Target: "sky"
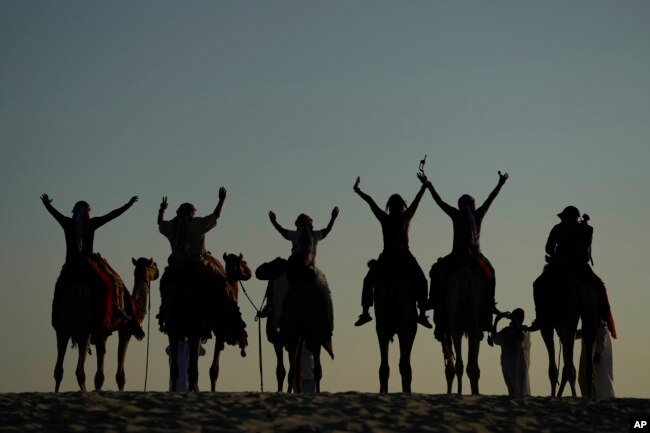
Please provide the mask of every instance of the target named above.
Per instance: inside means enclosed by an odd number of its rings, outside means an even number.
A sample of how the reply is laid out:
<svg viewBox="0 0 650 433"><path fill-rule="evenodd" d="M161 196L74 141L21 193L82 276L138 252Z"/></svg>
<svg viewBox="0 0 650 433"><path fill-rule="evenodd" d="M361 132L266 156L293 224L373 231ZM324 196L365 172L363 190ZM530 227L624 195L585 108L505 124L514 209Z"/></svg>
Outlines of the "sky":
<svg viewBox="0 0 650 433"><path fill-rule="evenodd" d="M139 201L122 216L96 231L95 247L122 276L129 289L133 284L131 257L152 257L163 269L170 247L155 225L160 198L168 196L168 218L182 202L192 202L202 216L214 210L221 185L228 191L221 219L206 238L206 247L219 257L225 252L241 252L253 268L278 256L288 256L291 247L272 227L267 214L272 209L283 226L291 227L297 214L309 213L317 228L325 227L335 205L341 210L332 232L319 246L317 264L328 277L335 309L334 360L323 358L323 392L377 392L379 359L374 323L355 328L366 262L381 253L381 229L367 205L351 190L358 175L361 188L382 206L393 192L410 202L420 186L416 176L419 161L427 154L426 173L444 200L452 204L464 193L472 194L480 205L497 183L499 169L511 175L483 221L481 245L497 272L496 299L500 310L525 309L527 324L534 318L532 283L543 269L545 240L564 206L574 205L592 217L594 271L606 282L619 336L613 343L615 391L621 397L650 398L649 291L647 273L650 163L650 3L643 1L367 1L130 1L0 1L0 330L1 392L44 392L54 390L55 334L50 324L53 288L66 254L63 232L38 198L47 192L56 208L68 216L76 200L87 200L98 217L139 195ZM426 194L410 227L411 250L425 272L452 248L452 223ZM246 359L232 346L222 354L218 391L260 391L258 330L253 308L243 296L239 304L251 338ZM446 393L442 353L430 330L419 327L412 355L414 393ZM153 319L150 332L146 390L167 390L166 338ZM500 350L481 344L481 394L507 394L499 362ZM532 335L530 377L532 395L550 395L546 353L540 334ZM126 360L127 391L144 390L148 341L132 341ZM273 347L262 338L263 390L275 390ZM61 390L75 391L76 351L68 350ZM109 338L105 388L113 391L117 336ZM214 344L211 339L200 362L200 390L209 389L208 371ZM392 344L389 392L399 392L398 344ZM258 307L262 300L266 282L251 279L244 287ZM151 315L160 307L159 282L152 285ZM90 389L96 363L94 352L85 365Z"/></svg>

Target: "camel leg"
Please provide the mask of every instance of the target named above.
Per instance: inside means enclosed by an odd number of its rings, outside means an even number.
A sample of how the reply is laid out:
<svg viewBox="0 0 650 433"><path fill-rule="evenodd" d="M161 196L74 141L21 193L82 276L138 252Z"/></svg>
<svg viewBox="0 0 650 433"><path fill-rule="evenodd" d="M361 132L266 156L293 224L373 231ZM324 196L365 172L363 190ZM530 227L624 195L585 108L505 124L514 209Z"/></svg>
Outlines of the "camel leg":
<svg viewBox="0 0 650 433"><path fill-rule="evenodd" d="M57 343L57 358L54 371L55 385L55 392L59 392L60 385L62 380L64 371L63 367L63 363L65 356L69 339L69 335L56 331Z"/></svg>
<svg viewBox="0 0 650 433"><path fill-rule="evenodd" d="M88 351L90 336L88 333L79 339L78 348L78 361L76 371L75 373L77 378L77 381L81 391L86 391L85 381L86 377L84 367Z"/></svg>
<svg viewBox="0 0 650 433"><path fill-rule="evenodd" d="M378 337L380 353L380 364L379 371L380 389L379 393L388 393L388 384L390 372L389 362L388 358L389 344L389 338L382 335L378 331Z"/></svg>
<svg viewBox="0 0 650 433"><path fill-rule="evenodd" d="M572 396L576 396L575 384L576 380L576 371L573 360L573 355L575 326L571 332L564 332L560 335L560 339L563 349L563 359L564 363L561 380L558 392L558 397L561 397L566 384L569 383L572 392Z"/></svg>
<svg viewBox="0 0 650 433"><path fill-rule="evenodd" d="M449 348L443 346L443 356L445 368L445 374L447 386L447 394L451 394L452 390L455 373L454 365L455 359L453 354L453 350L450 346Z"/></svg>
<svg viewBox="0 0 650 433"><path fill-rule="evenodd" d="M199 337L191 337L188 341L189 360L188 371L188 391L193 392L199 392L198 381L199 374L198 369L198 361L200 346L200 341Z"/></svg>
<svg viewBox="0 0 650 433"><path fill-rule="evenodd" d="M169 354L170 376L170 385L171 391L177 391L177 383L179 375L178 370L178 341L180 341L170 334L169 334L168 338L169 342Z"/></svg>
<svg viewBox="0 0 650 433"><path fill-rule="evenodd" d="M126 383L125 374L125 358L128 347L131 337L131 332L119 330L118 335L119 339L118 344L118 354L117 363L116 382L120 391L124 391L125 381Z"/></svg>
<svg viewBox="0 0 650 433"><path fill-rule="evenodd" d="M414 329L414 330L399 336L400 355L399 366L402 383L402 391L405 393L411 393L412 371L410 360L412 348L414 341L417 328Z"/></svg>
<svg viewBox="0 0 650 433"><path fill-rule="evenodd" d="M455 370L457 381L457 392L460 396L462 393L462 379L464 371L464 365L462 355L462 338L463 336L461 332L453 332L452 335L452 340L456 357Z"/></svg>
<svg viewBox="0 0 650 433"><path fill-rule="evenodd" d="M294 350L294 356L295 374L294 393L302 393L302 381L303 377L302 368L302 352L304 344L304 338L300 337Z"/></svg>
<svg viewBox="0 0 650 433"><path fill-rule="evenodd" d="M224 343L221 339L217 339L215 336L215 348L214 352L213 361L209 370L210 379L211 383L211 391L214 392L216 388L216 384L219 374L219 367L220 355L224 348Z"/></svg>
<svg viewBox="0 0 650 433"><path fill-rule="evenodd" d="M479 387L480 369L478 363L480 344L483 337L483 332L477 331L468 333L468 358L467 373L470 380L471 394L474 395L479 395Z"/></svg>
<svg viewBox="0 0 650 433"><path fill-rule="evenodd" d="M320 382L322 378L322 365L320 361L320 354L321 350L319 345L317 349L313 352L314 364L314 379L317 393L320 393Z"/></svg>
<svg viewBox="0 0 650 433"><path fill-rule="evenodd" d="M289 368L287 380L287 393L292 393L294 389L295 377L296 375L294 359L295 348L293 343L288 342L287 348L288 354Z"/></svg>
<svg viewBox="0 0 650 433"><path fill-rule="evenodd" d="M277 343L273 344L277 362L276 365L276 376L278 387L278 392L282 392L283 385L286 375L286 371L283 360L284 350L283 346Z"/></svg>
<svg viewBox="0 0 650 433"><path fill-rule="evenodd" d="M97 359L97 368L96 373L94 378L94 382L95 390L101 390L104 383L105 378L104 371L104 365L106 350L106 346L107 336L96 336L95 350Z"/></svg>
<svg viewBox="0 0 650 433"><path fill-rule="evenodd" d="M548 376L551 384L551 397L556 397L556 389L558 382L558 377L559 375L557 366L555 361L554 336L554 332L553 328L545 328L541 330L541 334L544 342L546 346L549 360Z"/></svg>

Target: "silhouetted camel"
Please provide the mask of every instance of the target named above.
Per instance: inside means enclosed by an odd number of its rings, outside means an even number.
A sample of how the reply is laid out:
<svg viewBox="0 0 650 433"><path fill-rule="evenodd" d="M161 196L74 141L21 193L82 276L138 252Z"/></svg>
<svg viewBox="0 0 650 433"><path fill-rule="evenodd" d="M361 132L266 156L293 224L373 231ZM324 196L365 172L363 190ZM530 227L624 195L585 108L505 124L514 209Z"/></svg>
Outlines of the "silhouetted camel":
<svg viewBox="0 0 650 433"><path fill-rule="evenodd" d="M480 369L478 363L479 350L486 321L491 321L491 312L487 307L490 303L486 281L480 269L474 263L466 263L454 266L448 270L442 284L441 303L436 312L436 321L450 334L454 349L449 359L445 362L446 366L452 361L454 351L456 356L454 368L458 383L457 388L458 394L462 394L462 379L464 368L462 353L462 336L466 336L468 340L468 356L467 373L470 380L471 394L479 394L478 382L480 377ZM448 393L451 387L450 382L449 369L447 369Z"/></svg>
<svg viewBox="0 0 650 433"><path fill-rule="evenodd" d="M210 369L211 385L213 391L219 371L218 364L220 352L223 348L223 343L238 344L242 350L242 356L246 356L244 349L247 344L247 336L237 303L238 286L234 283L240 280L250 278L251 273L241 255L224 254L226 272L232 272L232 275L222 275L222 279L213 286L205 287L205 281L184 269L170 267L166 268L161 281L161 305L159 317L160 329L168 335L170 350L170 377L173 391L178 377L177 349L178 342L187 339L189 351L188 378L188 391L198 391L198 362L200 343L201 339L209 339L214 332L216 338L215 355ZM215 258L209 256L211 260L217 262Z"/></svg>
<svg viewBox="0 0 650 433"><path fill-rule="evenodd" d="M374 304L376 319L376 328L381 358L379 371L380 387L379 393L387 393L390 370L388 360L389 344L395 335L398 336L400 351L399 370L401 375L403 392L411 392L412 371L410 361L411 352L417 330L417 322L418 312L416 306L416 296L411 276L404 273L402 268L399 264L386 261L378 270L374 288Z"/></svg>
<svg viewBox="0 0 650 433"><path fill-rule="evenodd" d="M558 382L558 369L555 359L555 349L553 331L557 331L563 351L564 366L562 372L562 379L556 396L561 398L565 386L568 382L571 388L572 395L576 396L575 382L576 378L576 371L573 359L573 353L575 337L578 321L582 320L583 345L586 355L584 396L594 397L594 370L593 359L595 348L595 341L598 323L598 312L599 306L597 289L587 284L577 272L566 277L561 285L552 289L556 295L552 313L552 326L542 327L541 333L547 349L549 358L549 366L548 373L551 384L551 397L556 395L556 386Z"/></svg>
<svg viewBox="0 0 650 433"><path fill-rule="evenodd" d="M251 277L252 273L242 255L223 254L226 272L226 296L222 297L215 293L214 301L215 305L223 303L224 307L216 315L212 316L212 331L215 337L215 350L212 363L209 371L211 382L211 391L215 392L219 371L219 360L221 351L225 348L226 343L239 346L241 356L246 357L245 349L248 343L245 328L245 324L242 320L238 305L238 294L240 281L248 281Z"/></svg>
<svg viewBox="0 0 650 433"><path fill-rule="evenodd" d="M57 344L57 358L54 371L55 385L55 392L59 391L64 372L63 365L68 342L72 339L72 347L78 347L78 359L75 373L80 390L86 391L84 365L88 351L90 336L95 323L95 314L99 300L100 286L90 283L79 283L63 284L60 289L62 291L61 300L58 304L59 311L55 314L57 318L53 325L56 332Z"/></svg>
<svg viewBox="0 0 650 433"><path fill-rule="evenodd" d="M132 257L132 263L135 265L133 293L131 294L125 290L124 297L125 304L130 303L131 305L125 309L129 314L133 314L135 320L141 324L145 318L150 288L150 282L159 278L159 271L157 265L152 258L150 259L141 257L137 260ZM118 344L118 355L116 379L120 392L124 389L125 381L125 373L124 369L126 352L132 335L126 324L118 328L119 343ZM95 389L100 391L104 382L104 361L106 350L106 341L109 335L104 334L93 336L92 340L96 347L97 361L97 371L94 380Z"/></svg>
<svg viewBox="0 0 650 433"><path fill-rule="evenodd" d="M268 284L267 293L268 311L267 315L261 317L267 317L265 328L267 339L273 346L276 357L276 369L277 391L282 393L287 372L284 363L284 352L287 345L280 331L280 321L285 297L289 287L289 283L286 277L286 260L279 257L272 261L261 265L256 270L256 277L261 280L267 280ZM293 383L289 382L287 391L291 392L293 387Z"/></svg>

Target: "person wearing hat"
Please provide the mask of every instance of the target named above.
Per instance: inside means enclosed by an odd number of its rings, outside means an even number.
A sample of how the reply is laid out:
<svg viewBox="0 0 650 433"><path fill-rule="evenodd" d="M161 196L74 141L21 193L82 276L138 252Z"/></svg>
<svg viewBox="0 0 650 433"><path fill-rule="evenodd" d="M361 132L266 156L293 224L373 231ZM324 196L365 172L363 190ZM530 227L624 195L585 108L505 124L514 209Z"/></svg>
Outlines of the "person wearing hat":
<svg viewBox="0 0 650 433"><path fill-rule="evenodd" d="M553 227L548 237L545 248L547 264L542 273L533 283L536 318L529 327L530 331L536 331L550 325L554 299L554 288L568 277L569 273L576 273L589 284L597 288L599 293L600 317L607 322L612 335L616 338L616 332L607 297L605 285L599 277L594 273L588 263L592 261L591 254L591 247L593 235L593 228L588 224L589 216L585 214L581 219L579 210L574 206L567 206L557 215L562 221Z"/></svg>

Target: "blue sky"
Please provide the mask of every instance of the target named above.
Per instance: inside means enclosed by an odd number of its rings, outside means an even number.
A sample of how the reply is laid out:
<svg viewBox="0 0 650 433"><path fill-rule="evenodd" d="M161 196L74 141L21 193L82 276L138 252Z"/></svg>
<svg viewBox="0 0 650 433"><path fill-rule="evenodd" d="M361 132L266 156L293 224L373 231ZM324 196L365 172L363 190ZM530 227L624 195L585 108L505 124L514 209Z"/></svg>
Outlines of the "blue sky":
<svg viewBox="0 0 650 433"><path fill-rule="evenodd" d="M498 169L512 174L484 221L481 246L496 268L498 302L501 309L525 308L529 323L533 315L532 283L543 267L544 242L561 209L570 203L593 217L595 270L607 283L620 337L614 344L615 385L618 396L649 397L647 331L650 327L647 268L650 113L650 5L644 1L347 2L248 1L138 2L9 1L0 3L0 228L0 340L5 347L0 363L8 378L0 386L2 392L51 391L56 348L49 318L54 283L64 259L63 233L38 198L47 192L61 212L68 213L76 200L87 199L98 216L139 195L141 200L122 217L97 231L95 246L132 286L131 257L152 256L162 268L170 248L154 223L161 196L169 196L170 210L190 200L202 215L214 209L220 185L229 191L219 226L207 236L207 247L216 254L241 251L253 267L289 252L289 246L271 226L266 213L274 209L281 224L290 226L298 213L307 212L323 228L334 205L342 211L332 232L319 248L318 263L330 282L335 304L335 361L324 360L323 391L376 391L379 356L373 325L355 328L366 261L381 252L381 230L367 206L351 190L356 176L361 176L361 187L381 204L395 191L411 201L419 186L415 175L419 160L427 153L427 173L443 198L452 204L465 192L483 201L498 181ZM411 249L425 271L451 248L451 222L426 195L411 228ZM233 348L222 355L221 391L259 390L257 335L252 308L242 299L242 310L251 335L250 355L242 360ZM430 333L420 327L413 351L414 392L441 393L445 391L441 351ZM167 382L166 338L152 325L148 389L165 390ZM482 393L506 394L497 349L481 346ZM530 383L534 395L548 395L547 362L540 335L534 335ZM142 390L146 344L133 342L127 360L127 389ZM264 343L265 387L272 390L274 366L270 344ZM76 390L73 372L76 353L69 351L62 390ZM397 345L393 345L390 391L398 391ZM245 286L253 298L261 302L265 284L252 280ZM106 377L113 376L116 341L110 342ZM208 358L201 360L201 388L207 389ZM153 288L152 311L158 311L158 285ZM94 355L87 363L87 374L94 375ZM117 386L107 379L107 390Z"/></svg>

